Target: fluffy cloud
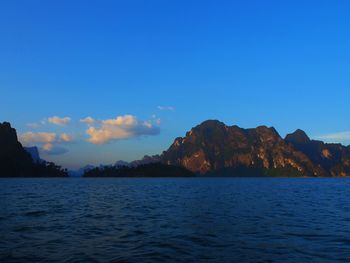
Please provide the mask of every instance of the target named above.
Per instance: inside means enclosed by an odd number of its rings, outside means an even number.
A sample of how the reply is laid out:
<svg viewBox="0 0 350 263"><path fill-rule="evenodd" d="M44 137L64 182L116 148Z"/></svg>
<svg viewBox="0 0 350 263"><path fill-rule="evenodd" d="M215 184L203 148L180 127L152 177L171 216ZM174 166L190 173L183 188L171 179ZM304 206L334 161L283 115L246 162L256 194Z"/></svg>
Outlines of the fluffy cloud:
<svg viewBox="0 0 350 263"><path fill-rule="evenodd" d="M175 111L175 108L171 106L158 106L157 108L162 111Z"/></svg>
<svg viewBox="0 0 350 263"><path fill-rule="evenodd" d="M126 115L122 116L119 116L114 119L109 119L100 121L105 125L118 126L132 126L137 125L137 121L136 117L135 117L131 115Z"/></svg>
<svg viewBox="0 0 350 263"><path fill-rule="evenodd" d="M53 116L53 117L48 118L48 122L49 122L56 125L67 125L71 120L71 118L69 117L65 117L61 118L57 116Z"/></svg>
<svg viewBox="0 0 350 263"><path fill-rule="evenodd" d="M43 152L47 154L62 154L67 152L68 150L64 148L57 146L57 144L63 143L67 143L73 141L73 136L66 133L63 133L59 135L55 134L57 133L41 132L27 132L25 133L24 133L19 136L19 140L25 145L29 146L38 145L40 148L41 152Z"/></svg>
<svg viewBox="0 0 350 263"><path fill-rule="evenodd" d="M348 132L343 132L328 134L317 136L314 138L321 140L323 140L327 142L332 142L349 143L350 141L350 131Z"/></svg>
<svg viewBox="0 0 350 263"><path fill-rule="evenodd" d="M116 118L96 121L99 127L92 126L87 129L86 132L90 137L88 140L94 144L103 144L113 140L118 140L132 138L144 135L155 135L159 134L160 130L158 126L154 124L150 121L139 121L135 116L131 115L125 115L123 116L117 116Z"/></svg>
<svg viewBox="0 0 350 263"><path fill-rule="evenodd" d="M19 136L20 141L25 144L30 143L51 143L55 141L56 139L56 133L40 132L35 133L31 132L27 132L22 134Z"/></svg>

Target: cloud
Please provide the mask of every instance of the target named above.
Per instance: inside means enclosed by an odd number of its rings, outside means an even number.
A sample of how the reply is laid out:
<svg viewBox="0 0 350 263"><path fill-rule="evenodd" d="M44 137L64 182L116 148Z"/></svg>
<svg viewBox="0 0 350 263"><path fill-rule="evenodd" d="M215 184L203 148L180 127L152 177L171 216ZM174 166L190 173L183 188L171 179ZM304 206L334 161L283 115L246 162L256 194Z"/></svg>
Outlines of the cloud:
<svg viewBox="0 0 350 263"><path fill-rule="evenodd" d="M73 140L73 136L66 133L62 133L60 136L61 141L66 142L71 142Z"/></svg>
<svg viewBox="0 0 350 263"><path fill-rule="evenodd" d="M159 126L155 125L152 121L139 121L135 116L131 115L125 115L121 116L117 116L116 118L96 121L98 123L98 127L94 126L89 127L85 132L91 137L87 140L94 144L104 144L109 142L113 140L119 140L137 137L144 135L157 135L160 131Z"/></svg>
<svg viewBox="0 0 350 263"><path fill-rule="evenodd" d="M33 132L28 132L21 134L19 137L20 141L25 144L28 143L51 143L55 141L56 139L56 133L40 132L35 133Z"/></svg>
<svg viewBox="0 0 350 263"><path fill-rule="evenodd" d="M56 125L67 125L71 120L71 118L69 117L65 117L61 118L57 116L53 116L53 117L48 118L48 122L49 122Z"/></svg>
<svg viewBox="0 0 350 263"><path fill-rule="evenodd" d="M162 111L175 111L175 108L171 106L158 106L157 108Z"/></svg>
<svg viewBox="0 0 350 263"><path fill-rule="evenodd" d="M64 148L57 146L57 144L73 142L73 136L69 134L65 133L58 135L56 133L42 132L27 132L20 135L19 134L19 139L23 144L28 146L32 146L36 145L40 147L40 151L44 153L54 155L66 153L68 150Z"/></svg>
<svg viewBox="0 0 350 263"><path fill-rule="evenodd" d="M138 121L137 121L136 117L135 117L131 115L125 115L123 116L119 116L114 119L109 119L100 121L105 125L118 126L132 126L136 125Z"/></svg>
<svg viewBox="0 0 350 263"><path fill-rule="evenodd" d="M328 134L317 136L314 138L321 140L323 140L327 142L336 142L345 143L350 142L350 131L346 131L348 132L340 132L336 133Z"/></svg>
<svg viewBox="0 0 350 263"><path fill-rule="evenodd" d="M53 144L49 143L47 143L43 145L42 148L44 151L51 151L53 147Z"/></svg>
<svg viewBox="0 0 350 263"><path fill-rule="evenodd" d="M52 145L53 144L46 144L39 150L44 153L48 155L59 155L67 153L69 151L65 148L61 147Z"/></svg>
<svg viewBox="0 0 350 263"><path fill-rule="evenodd" d="M90 125L95 123L96 121L96 120L89 116L83 119L80 119L80 121L81 123L90 124Z"/></svg>

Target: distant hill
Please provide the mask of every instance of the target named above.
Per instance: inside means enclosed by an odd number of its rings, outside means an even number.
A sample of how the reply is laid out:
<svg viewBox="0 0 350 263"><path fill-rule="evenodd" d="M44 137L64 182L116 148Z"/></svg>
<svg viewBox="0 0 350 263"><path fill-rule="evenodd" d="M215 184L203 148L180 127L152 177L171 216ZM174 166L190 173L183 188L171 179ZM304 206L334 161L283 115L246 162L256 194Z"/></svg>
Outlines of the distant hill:
<svg viewBox="0 0 350 263"><path fill-rule="evenodd" d="M83 174L87 171L95 168L95 166L91 165L87 165L85 166L80 168L76 170L69 170L68 172L69 176L74 177L79 177L83 176Z"/></svg>
<svg viewBox="0 0 350 263"><path fill-rule="evenodd" d="M49 177L58 177L67 176L67 172L60 167L55 165L54 163L44 162L37 162L40 158L38 154L36 154L32 148L32 155L26 151L18 140L16 130L11 127L10 123L6 122L0 124L0 177L28 177L32 176Z"/></svg>
<svg viewBox="0 0 350 263"><path fill-rule="evenodd" d="M142 164L138 166L111 166L99 167L89 170L84 173L84 177L183 177L194 176L195 174L183 167L176 166L159 163L150 163L146 164Z"/></svg>
<svg viewBox="0 0 350 263"><path fill-rule="evenodd" d="M161 156L161 161L166 164L180 166L198 174L207 175L254 176L350 176L350 147L346 147L339 144L328 144L318 141L310 140L308 136L300 130L288 135L284 140L273 127L262 126L250 129L244 129L237 126L228 126L221 122L216 120L208 120L190 130L185 137L178 137L174 142Z"/></svg>

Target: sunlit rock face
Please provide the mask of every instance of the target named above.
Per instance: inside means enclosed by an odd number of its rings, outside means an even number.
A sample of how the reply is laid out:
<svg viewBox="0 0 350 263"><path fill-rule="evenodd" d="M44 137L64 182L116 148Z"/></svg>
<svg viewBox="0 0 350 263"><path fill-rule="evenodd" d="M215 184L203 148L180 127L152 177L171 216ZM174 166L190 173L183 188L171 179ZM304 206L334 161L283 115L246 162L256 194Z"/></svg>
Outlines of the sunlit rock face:
<svg viewBox="0 0 350 263"><path fill-rule="evenodd" d="M350 163L349 158L345 158L346 154L340 154L339 150L345 152L349 150L342 146L332 146L328 145L325 149L316 153L303 150L300 146L314 143L303 131L299 130L289 136L284 140L273 127L262 126L251 129L243 129L237 126L227 126L222 122L214 120L208 120L190 130L184 138L177 138L167 151L164 152L161 157L162 161L168 164L179 165L183 166L193 172L203 174L224 174L228 171L232 175L261 175L284 176L343 176L347 174L344 167L347 162ZM316 161L317 158L328 161L332 160L340 166L338 168L322 165Z"/></svg>
<svg viewBox="0 0 350 263"><path fill-rule="evenodd" d="M297 150L302 152L308 156L315 164L319 166L323 169L327 171L328 175L333 176L350 176L350 147L346 147L340 144L335 144L325 143L321 141L306 139L308 140L300 140L300 130L293 133L286 136L286 142L292 145Z"/></svg>

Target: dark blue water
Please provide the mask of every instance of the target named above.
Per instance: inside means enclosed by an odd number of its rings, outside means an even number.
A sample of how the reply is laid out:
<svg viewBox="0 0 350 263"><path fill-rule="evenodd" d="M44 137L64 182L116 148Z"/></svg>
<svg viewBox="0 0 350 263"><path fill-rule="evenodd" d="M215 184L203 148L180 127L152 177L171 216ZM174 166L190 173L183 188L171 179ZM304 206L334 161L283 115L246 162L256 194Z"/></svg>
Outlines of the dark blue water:
<svg viewBox="0 0 350 263"><path fill-rule="evenodd" d="M260 262L329 262L350 260L350 179L292 179L248 178L177 178L106 179L0 179L0 262Z"/></svg>

